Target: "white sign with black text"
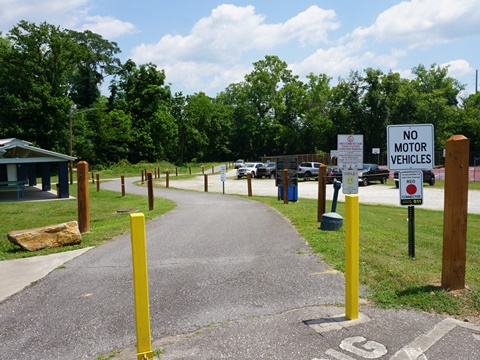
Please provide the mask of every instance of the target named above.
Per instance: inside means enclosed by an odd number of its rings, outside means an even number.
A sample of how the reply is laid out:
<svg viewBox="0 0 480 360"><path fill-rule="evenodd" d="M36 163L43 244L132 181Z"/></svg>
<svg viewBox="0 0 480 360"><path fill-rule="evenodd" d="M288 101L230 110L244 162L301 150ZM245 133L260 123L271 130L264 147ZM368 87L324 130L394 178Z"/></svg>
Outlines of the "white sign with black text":
<svg viewBox="0 0 480 360"><path fill-rule="evenodd" d="M406 205L410 206L415 205L423 205L423 171L400 171L399 175L400 205Z"/></svg>
<svg viewBox="0 0 480 360"><path fill-rule="evenodd" d="M339 168L344 169L357 169L359 170L363 168L363 135L355 134L345 135L341 134L337 136L337 144L338 158L337 163Z"/></svg>
<svg viewBox="0 0 480 360"><path fill-rule="evenodd" d="M432 124L418 124L413 125L391 125L387 127L388 168L390 170L410 170L433 169L434 163L434 129Z"/></svg>

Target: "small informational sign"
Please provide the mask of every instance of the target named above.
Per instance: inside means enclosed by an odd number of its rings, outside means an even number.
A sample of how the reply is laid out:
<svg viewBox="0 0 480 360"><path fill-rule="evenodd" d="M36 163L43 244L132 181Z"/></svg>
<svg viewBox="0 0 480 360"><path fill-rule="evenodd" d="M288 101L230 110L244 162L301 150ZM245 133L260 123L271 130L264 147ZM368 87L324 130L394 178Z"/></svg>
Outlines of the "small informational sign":
<svg viewBox="0 0 480 360"><path fill-rule="evenodd" d="M220 168L220 176L221 182L225 182L226 180L226 166L224 165L223 164Z"/></svg>
<svg viewBox="0 0 480 360"><path fill-rule="evenodd" d="M399 175L400 205L405 205L409 206L414 205L423 205L423 175L422 171L400 171Z"/></svg>
<svg viewBox="0 0 480 360"><path fill-rule="evenodd" d="M433 169L434 163L434 129L432 124L415 124L413 125L391 125L387 126L388 169L392 171L399 170L422 170Z"/></svg>
<svg viewBox="0 0 480 360"><path fill-rule="evenodd" d="M343 170L342 173L342 190L343 194L358 194L358 171L356 170Z"/></svg>
<svg viewBox="0 0 480 360"><path fill-rule="evenodd" d="M372 154L375 154L373 155L378 154L376 155L380 154L380 148L372 148Z"/></svg>
<svg viewBox="0 0 480 360"><path fill-rule="evenodd" d="M283 179L284 169L288 169L288 187L297 187L298 183L298 157L277 157L276 162L276 179L275 184L278 188L278 186L283 187Z"/></svg>
<svg viewBox="0 0 480 360"><path fill-rule="evenodd" d="M337 135L337 143L338 159L337 163L339 168L344 169L355 169L359 170L363 168L363 135L355 135L352 134L348 135Z"/></svg>

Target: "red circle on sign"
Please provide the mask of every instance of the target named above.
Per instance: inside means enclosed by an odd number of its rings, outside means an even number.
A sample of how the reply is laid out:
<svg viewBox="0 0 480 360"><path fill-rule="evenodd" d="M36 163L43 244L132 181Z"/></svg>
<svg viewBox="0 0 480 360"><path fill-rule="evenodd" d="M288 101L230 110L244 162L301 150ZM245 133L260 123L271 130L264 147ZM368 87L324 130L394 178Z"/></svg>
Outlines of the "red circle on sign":
<svg viewBox="0 0 480 360"><path fill-rule="evenodd" d="M416 193L417 191L417 186L413 184L409 184L406 188L406 192L410 195L412 195Z"/></svg>

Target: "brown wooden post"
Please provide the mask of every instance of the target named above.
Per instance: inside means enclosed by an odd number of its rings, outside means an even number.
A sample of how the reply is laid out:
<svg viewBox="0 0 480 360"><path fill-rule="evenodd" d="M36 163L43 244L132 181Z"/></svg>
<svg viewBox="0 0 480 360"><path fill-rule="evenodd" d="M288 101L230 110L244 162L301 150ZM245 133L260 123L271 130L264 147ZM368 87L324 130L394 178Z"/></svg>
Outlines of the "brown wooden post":
<svg viewBox="0 0 480 360"><path fill-rule="evenodd" d="M125 197L126 196L125 191L125 179L124 175L121 175L121 187L122 197Z"/></svg>
<svg viewBox="0 0 480 360"><path fill-rule="evenodd" d="M101 191L100 190L100 186L99 175L97 172L96 176L97 186L97 192Z"/></svg>
<svg viewBox="0 0 480 360"><path fill-rule="evenodd" d="M176 167L175 170L175 175L178 176L178 167Z"/></svg>
<svg viewBox="0 0 480 360"><path fill-rule="evenodd" d="M144 171L142 168L141 173L141 184L144 184Z"/></svg>
<svg viewBox="0 0 480 360"><path fill-rule="evenodd" d="M158 171L158 177L160 180L161 176L161 171L159 166Z"/></svg>
<svg viewBox="0 0 480 360"><path fill-rule="evenodd" d="M189 172L190 176L192 174L192 170L190 165L189 167Z"/></svg>
<svg viewBox="0 0 480 360"><path fill-rule="evenodd" d="M149 210L154 210L154 198L153 183L152 172L148 172L147 175L148 193L148 198Z"/></svg>
<svg viewBox="0 0 480 360"><path fill-rule="evenodd" d="M283 182L284 190L283 188L284 194L284 204L288 204L289 203L288 194L288 169L285 168L283 172Z"/></svg>
<svg viewBox="0 0 480 360"><path fill-rule="evenodd" d="M207 192L208 192L208 174L204 174L204 191Z"/></svg>
<svg viewBox="0 0 480 360"><path fill-rule="evenodd" d="M325 164L321 164L319 169L318 188L318 196L317 217L317 221L321 223L322 215L325 213L326 209L326 166Z"/></svg>
<svg viewBox="0 0 480 360"><path fill-rule="evenodd" d="M169 181L170 173L167 169L166 174L166 188L169 188Z"/></svg>
<svg viewBox="0 0 480 360"><path fill-rule="evenodd" d="M202 174L204 174L204 165L201 165Z"/></svg>
<svg viewBox="0 0 480 360"><path fill-rule="evenodd" d="M247 188L248 196L251 197L252 195L252 182L251 173L247 173Z"/></svg>
<svg viewBox="0 0 480 360"><path fill-rule="evenodd" d="M455 290L459 290L465 288L466 254L466 237L467 231L468 197L469 155L469 141L464 135L453 135L446 141L445 165L444 208L443 249L442 266L442 276L441 285L444 289Z"/></svg>
<svg viewBox="0 0 480 360"><path fill-rule="evenodd" d="M91 173L92 177L92 182L94 185L95 181L95 177L94 172Z"/></svg>
<svg viewBox="0 0 480 360"><path fill-rule="evenodd" d="M81 233L90 232L90 217L89 194L88 163L84 161L80 161L77 165L77 177L78 193L77 197L78 207L78 226Z"/></svg>

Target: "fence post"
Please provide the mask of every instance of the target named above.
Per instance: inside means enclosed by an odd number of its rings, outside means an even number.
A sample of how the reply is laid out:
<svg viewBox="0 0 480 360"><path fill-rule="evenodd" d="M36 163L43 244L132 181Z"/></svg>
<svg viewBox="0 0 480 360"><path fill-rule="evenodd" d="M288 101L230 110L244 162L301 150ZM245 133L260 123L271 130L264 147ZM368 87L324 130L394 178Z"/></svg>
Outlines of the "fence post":
<svg viewBox="0 0 480 360"><path fill-rule="evenodd" d="M100 190L100 186L99 175L97 172L96 176L97 186L96 185L97 189L97 192L101 191Z"/></svg>
<svg viewBox="0 0 480 360"><path fill-rule="evenodd" d="M125 180L124 175L121 175L121 185L122 197L125 197L126 193L125 195Z"/></svg>
<svg viewBox="0 0 480 360"><path fill-rule="evenodd" d="M443 240L442 273L441 285L443 289L458 290L465 288L466 254L466 237L467 231L468 197L469 155L469 141L464 135L453 135L446 141L445 164L444 217Z"/></svg>
<svg viewBox="0 0 480 360"><path fill-rule="evenodd" d="M152 173L148 171L147 176L148 195L148 198L149 210L154 210L154 199L153 182Z"/></svg>
<svg viewBox="0 0 480 360"><path fill-rule="evenodd" d="M78 194L77 198L78 206L78 222L79 230L81 233L90 232L90 215L89 198L88 163L84 161L80 161L77 165L77 174Z"/></svg>

